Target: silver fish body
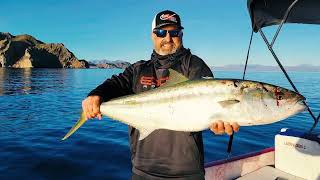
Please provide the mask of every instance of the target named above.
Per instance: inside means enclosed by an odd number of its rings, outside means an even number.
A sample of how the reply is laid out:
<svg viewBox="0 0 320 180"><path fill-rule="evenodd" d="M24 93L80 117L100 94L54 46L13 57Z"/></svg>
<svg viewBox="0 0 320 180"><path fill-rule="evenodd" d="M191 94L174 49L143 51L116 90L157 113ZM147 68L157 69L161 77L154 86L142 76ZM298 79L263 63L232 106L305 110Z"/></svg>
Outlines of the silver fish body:
<svg viewBox="0 0 320 180"><path fill-rule="evenodd" d="M101 104L100 109L102 114L125 123L138 129L140 133L140 139L144 138L153 131L157 129L166 129L178 131L201 131L208 128L211 124L218 120L222 120L225 122L236 122L241 126L259 125L273 123L291 116L304 110L305 106L303 103L304 97L292 91L275 86L259 82L235 80L212 80L199 80L182 82L176 85L157 89L134 95L118 98Z"/></svg>
<svg viewBox="0 0 320 180"><path fill-rule="evenodd" d="M100 107L101 113L109 117L134 127L139 130L139 140L141 140L157 129L166 129L170 130L192 132L205 130L213 123L219 120L226 122L236 122L241 126L260 125L273 123L285 119L306 109L304 102L305 98L301 95L287 89L272 85L260 82L246 80L228 79L214 79L188 80L182 75L170 69L170 77L165 86L138 94L121 97L102 103ZM67 134L63 139L64 140L77 130L80 126L87 121L83 113L76 124Z"/></svg>

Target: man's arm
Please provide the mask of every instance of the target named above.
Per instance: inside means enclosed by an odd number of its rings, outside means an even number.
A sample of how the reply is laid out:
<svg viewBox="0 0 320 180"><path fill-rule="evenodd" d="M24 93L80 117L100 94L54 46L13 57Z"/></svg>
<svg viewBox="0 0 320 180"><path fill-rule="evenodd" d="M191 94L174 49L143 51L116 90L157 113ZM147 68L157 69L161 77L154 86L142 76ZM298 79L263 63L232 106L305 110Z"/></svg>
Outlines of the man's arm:
<svg viewBox="0 0 320 180"><path fill-rule="evenodd" d="M194 55L192 55L191 60L190 58L188 73L188 78L191 80L200 79L204 77L213 77L213 73L212 72L205 62L200 58Z"/></svg>
<svg viewBox="0 0 320 180"><path fill-rule="evenodd" d="M100 85L98 86L89 93L88 96L96 95L102 97L102 101L107 101L113 98L122 96L130 94L133 94L132 89L133 69L133 65L130 66L123 71L125 72L118 74L120 75L114 75L110 78L105 81Z"/></svg>
<svg viewBox="0 0 320 180"><path fill-rule="evenodd" d="M133 69L134 69L133 65L132 65L127 68L126 68L124 72L119 74L120 75L114 75L110 78L105 81L89 93L87 98L82 101L82 107L83 111L86 115L87 119L98 117L100 120L102 117L100 110L100 106L102 102L110 100L110 99L126 95L131 94L133 93L132 89Z"/></svg>

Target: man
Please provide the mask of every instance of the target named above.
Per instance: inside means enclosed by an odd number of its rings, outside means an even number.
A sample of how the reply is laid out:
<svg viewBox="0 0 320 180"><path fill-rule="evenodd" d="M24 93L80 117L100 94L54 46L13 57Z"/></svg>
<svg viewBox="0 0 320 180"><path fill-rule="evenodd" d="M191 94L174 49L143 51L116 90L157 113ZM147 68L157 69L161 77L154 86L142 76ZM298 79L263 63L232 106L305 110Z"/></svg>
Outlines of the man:
<svg viewBox="0 0 320 180"><path fill-rule="evenodd" d="M180 17L174 12L168 10L160 12L156 15L152 23L152 31L151 36L154 46L154 50L151 56L151 60L137 62L130 66L122 73L113 76L88 94L90 95L82 102L83 110L86 114L87 118L92 118L97 117L101 120L101 114L99 109L100 105L103 101L107 101L113 98L125 95L143 92L161 86L170 76L168 69L171 68L192 80L204 77L213 77L212 72L202 59L192 54L189 49L183 47L182 39L183 35ZM204 157L202 135L201 131L196 133L171 131L163 129L155 131L142 141L138 141L139 133L135 128L129 127L129 133L133 175L131 179L164 179L168 178L187 179L204 179ZM212 125L210 129L217 134L221 134L226 133L230 135L234 131L238 131L239 127L236 123L231 125L222 121Z"/></svg>

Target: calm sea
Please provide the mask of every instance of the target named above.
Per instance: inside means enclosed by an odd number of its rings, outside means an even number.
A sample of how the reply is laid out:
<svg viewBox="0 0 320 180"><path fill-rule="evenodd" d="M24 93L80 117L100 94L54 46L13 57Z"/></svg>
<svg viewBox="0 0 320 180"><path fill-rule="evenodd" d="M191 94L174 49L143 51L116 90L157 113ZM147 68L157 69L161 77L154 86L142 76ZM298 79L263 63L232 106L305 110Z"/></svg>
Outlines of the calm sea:
<svg viewBox="0 0 320 180"><path fill-rule="evenodd" d="M61 139L76 121L81 109L81 102L88 92L113 74L121 72L123 70L89 69L8 69L0 68L0 179L87 179L91 178L100 179L129 179L131 171L130 154L128 143L127 126L104 117L103 121L95 120L89 121L85 125L66 141L61 141ZM302 113L283 121L269 125L250 127L241 127L240 132L235 135L233 146L232 156L260 150L272 146L274 135L283 127L292 128L307 131L312 125L313 121L308 113ZM306 98L317 117L320 111L320 73L289 72L297 87ZM205 153L205 162L226 158L228 154L226 152L228 140L228 136L215 136L209 131L204 131ZM278 72L248 72L247 78L270 83L286 87L290 87L283 75ZM221 72L214 72L217 78L242 78L241 72ZM315 131L320 132L319 126Z"/></svg>

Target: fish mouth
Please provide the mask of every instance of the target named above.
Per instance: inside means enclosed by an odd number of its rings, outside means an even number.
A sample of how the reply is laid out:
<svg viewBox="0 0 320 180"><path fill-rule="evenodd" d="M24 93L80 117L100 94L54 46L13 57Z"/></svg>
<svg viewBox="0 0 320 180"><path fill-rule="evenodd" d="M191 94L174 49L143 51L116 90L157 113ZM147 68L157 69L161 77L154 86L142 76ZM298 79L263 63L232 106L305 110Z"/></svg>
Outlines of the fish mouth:
<svg viewBox="0 0 320 180"><path fill-rule="evenodd" d="M301 112L307 110L307 106L305 104L305 98L301 99L296 102L297 105L301 107L302 108L299 108L300 113Z"/></svg>
<svg viewBox="0 0 320 180"><path fill-rule="evenodd" d="M297 102L295 103L301 106L304 106L306 109L306 102L305 104L306 98L304 96L298 93L298 95L296 99Z"/></svg>
<svg viewBox="0 0 320 180"><path fill-rule="evenodd" d="M300 100L296 102L298 103L297 104L304 106L305 106L305 101L304 100Z"/></svg>
<svg viewBox="0 0 320 180"><path fill-rule="evenodd" d="M299 99L301 100L299 101L305 101L306 99L303 95L299 94L300 95Z"/></svg>

